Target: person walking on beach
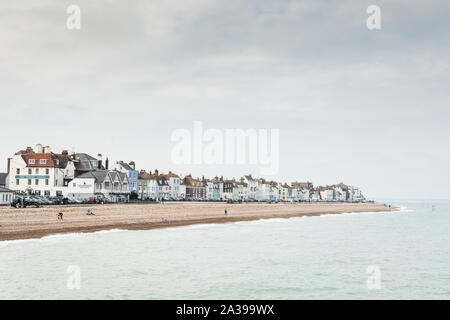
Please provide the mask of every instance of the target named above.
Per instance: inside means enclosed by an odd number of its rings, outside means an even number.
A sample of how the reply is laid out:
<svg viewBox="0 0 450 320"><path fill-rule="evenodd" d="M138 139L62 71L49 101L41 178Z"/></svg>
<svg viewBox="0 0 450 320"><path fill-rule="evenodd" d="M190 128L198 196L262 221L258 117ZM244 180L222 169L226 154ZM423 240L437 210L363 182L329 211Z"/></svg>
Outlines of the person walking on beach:
<svg viewBox="0 0 450 320"><path fill-rule="evenodd" d="M57 216L58 220L63 220L63 213L61 212L59 212Z"/></svg>
<svg viewBox="0 0 450 320"><path fill-rule="evenodd" d="M225 208L224 212L226 216L227 214L227 210Z"/></svg>

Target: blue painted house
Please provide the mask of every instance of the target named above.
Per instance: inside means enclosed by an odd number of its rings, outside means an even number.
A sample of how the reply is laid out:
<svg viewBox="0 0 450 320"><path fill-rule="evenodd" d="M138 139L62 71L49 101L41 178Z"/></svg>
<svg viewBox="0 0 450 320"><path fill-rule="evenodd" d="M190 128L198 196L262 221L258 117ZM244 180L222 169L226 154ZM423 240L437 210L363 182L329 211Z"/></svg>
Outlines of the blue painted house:
<svg viewBox="0 0 450 320"><path fill-rule="evenodd" d="M126 163L122 161L117 161L117 162L114 167L115 170L129 174L128 175L128 176L130 184L130 192L138 192L138 172L135 168L135 164L133 161L129 163Z"/></svg>

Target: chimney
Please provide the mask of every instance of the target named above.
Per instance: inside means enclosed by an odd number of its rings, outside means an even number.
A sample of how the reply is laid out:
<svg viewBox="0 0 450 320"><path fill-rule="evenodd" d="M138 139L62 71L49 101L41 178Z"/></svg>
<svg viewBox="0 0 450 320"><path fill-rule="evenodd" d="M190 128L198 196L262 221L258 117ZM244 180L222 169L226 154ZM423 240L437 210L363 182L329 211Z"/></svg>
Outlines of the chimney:
<svg viewBox="0 0 450 320"><path fill-rule="evenodd" d="M135 170L135 162L133 161L132 160L129 164L132 169Z"/></svg>
<svg viewBox="0 0 450 320"><path fill-rule="evenodd" d="M76 160L76 153L74 153L72 154L73 160Z"/></svg>
<svg viewBox="0 0 450 320"><path fill-rule="evenodd" d="M105 163L105 169L108 170L109 170L109 160L107 156Z"/></svg>
<svg viewBox="0 0 450 320"><path fill-rule="evenodd" d="M43 153L43 148L42 144L36 144L36 148L35 149L36 153Z"/></svg>
<svg viewBox="0 0 450 320"><path fill-rule="evenodd" d="M159 172L156 168L155 170L155 175L158 176L159 174Z"/></svg>
<svg viewBox="0 0 450 320"><path fill-rule="evenodd" d="M51 153L51 149L50 146L45 146L43 152L46 153Z"/></svg>
<svg viewBox="0 0 450 320"><path fill-rule="evenodd" d="M32 148L28 146L25 151L27 154L35 153L34 152Z"/></svg>
<svg viewBox="0 0 450 320"><path fill-rule="evenodd" d="M101 170L103 165L102 154L98 154L98 160L99 158L98 163L98 169Z"/></svg>
<svg viewBox="0 0 450 320"><path fill-rule="evenodd" d="M11 158L8 158L7 161L7 172L9 175L10 171L10 168Z"/></svg>
<svg viewBox="0 0 450 320"><path fill-rule="evenodd" d="M149 174L152 174L152 171L150 169Z"/></svg>

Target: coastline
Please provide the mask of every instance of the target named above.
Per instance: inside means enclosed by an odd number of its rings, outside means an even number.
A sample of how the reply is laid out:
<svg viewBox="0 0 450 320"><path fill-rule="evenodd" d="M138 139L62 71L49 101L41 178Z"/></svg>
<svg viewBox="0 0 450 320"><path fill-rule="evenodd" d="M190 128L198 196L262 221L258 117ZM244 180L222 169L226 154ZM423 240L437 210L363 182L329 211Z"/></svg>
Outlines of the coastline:
<svg viewBox="0 0 450 320"><path fill-rule="evenodd" d="M318 216L324 214L337 214L359 212L377 212L396 211L396 207L388 207L380 203L287 203L277 204L255 203L234 204L218 203L168 203L164 204L125 204L95 205L89 206L96 216L86 216L87 206L55 206L40 208L34 208L18 209L7 207L0 208L0 241L39 238L51 235L69 233L87 233L113 229L134 230L144 230L200 224L221 223L277 218L287 218L307 216ZM61 211L64 213L64 221L58 221L56 214ZM224 214L224 209L228 211L227 215Z"/></svg>

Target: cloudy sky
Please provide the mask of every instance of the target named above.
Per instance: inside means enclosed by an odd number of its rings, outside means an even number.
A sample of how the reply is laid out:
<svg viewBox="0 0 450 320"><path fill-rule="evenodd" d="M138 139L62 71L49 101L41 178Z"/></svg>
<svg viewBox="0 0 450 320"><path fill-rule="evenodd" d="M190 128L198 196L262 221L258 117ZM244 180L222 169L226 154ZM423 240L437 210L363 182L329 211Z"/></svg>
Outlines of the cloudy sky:
<svg viewBox="0 0 450 320"><path fill-rule="evenodd" d="M38 0L32 1L2 0L0 4L0 96L1 126L0 171L6 171L6 158L20 149L40 143L51 146L55 152L64 149L109 156L111 160L135 160L138 168L168 170L197 175L237 177L252 172L258 176L258 167L247 165L176 165L171 162L171 133L178 128L192 129L194 120L202 120L204 128L280 129L280 170L274 178L282 181L309 180L317 184L329 184L342 181L362 188L368 197L435 198L450 198L450 124L450 25L448 0L422 1L403 0L379 1L350 1L210 0L160 1L76 0L66 1ZM381 30L370 30L366 27L367 7L373 3L381 8ZM81 7L81 30L68 30L66 9L71 3Z"/></svg>

